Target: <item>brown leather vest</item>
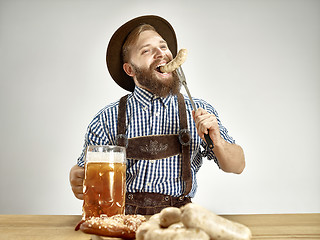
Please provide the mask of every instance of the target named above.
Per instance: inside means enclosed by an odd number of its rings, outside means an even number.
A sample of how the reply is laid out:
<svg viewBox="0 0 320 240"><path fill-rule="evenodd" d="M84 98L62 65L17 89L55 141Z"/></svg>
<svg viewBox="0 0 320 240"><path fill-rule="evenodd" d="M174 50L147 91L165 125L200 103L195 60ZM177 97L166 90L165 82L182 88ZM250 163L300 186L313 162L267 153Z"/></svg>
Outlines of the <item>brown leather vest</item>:
<svg viewBox="0 0 320 240"><path fill-rule="evenodd" d="M178 104L180 128L179 134L158 135L154 135L130 138L128 139L126 135L126 106L128 94L120 99L118 115L117 138L116 144L120 146L126 147L127 158L142 160L157 160L173 156L178 154L182 154L182 178L184 182L184 187L183 196L185 196L191 191L192 183L191 171L190 154L190 143L191 137L188 129L187 122L186 108L183 96L179 93L177 96L178 100Z"/></svg>

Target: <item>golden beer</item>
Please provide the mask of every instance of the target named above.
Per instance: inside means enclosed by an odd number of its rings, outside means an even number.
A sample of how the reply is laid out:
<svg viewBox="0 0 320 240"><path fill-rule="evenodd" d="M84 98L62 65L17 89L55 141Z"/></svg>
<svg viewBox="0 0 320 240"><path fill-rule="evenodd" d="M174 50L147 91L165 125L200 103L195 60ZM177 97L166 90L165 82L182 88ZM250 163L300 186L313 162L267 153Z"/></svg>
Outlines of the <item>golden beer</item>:
<svg viewBox="0 0 320 240"><path fill-rule="evenodd" d="M109 217L118 214L124 214L125 205L126 175L126 161L125 148L114 146L90 146L87 152L85 167L84 192L83 214L83 218L86 219L90 217L98 217L102 214L109 216ZM92 151L93 148L96 151Z"/></svg>

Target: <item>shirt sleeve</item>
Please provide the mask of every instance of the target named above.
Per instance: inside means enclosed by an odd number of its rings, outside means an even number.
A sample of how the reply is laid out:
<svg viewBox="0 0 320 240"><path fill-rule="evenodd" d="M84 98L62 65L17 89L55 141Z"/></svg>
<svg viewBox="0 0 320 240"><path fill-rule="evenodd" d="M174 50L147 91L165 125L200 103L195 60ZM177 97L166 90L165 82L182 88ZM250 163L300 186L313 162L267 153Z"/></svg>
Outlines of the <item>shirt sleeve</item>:
<svg viewBox="0 0 320 240"><path fill-rule="evenodd" d="M235 141L229 134L227 128L223 126L218 114L218 113L215 108L214 108L209 104L205 101L202 100L199 105L201 107L207 111L208 112L215 115L217 119L220 131L221 137L227 142L233 144L235 143ZM205 141L202 141L201 144L204 149L205 149L203 153L203 157L207 157L208 160L213 160L219 165L218 161L215 155L211 149L208 146Z"/></svg>
<svg viewBox="0 0 320 240"><path fill-rule="evenodd" d="M100 115L97 115L88 126L85 138L83 149L81 154L77 161L77 165L81 167L85 167L84 166L86 151L87 147L90 145L108 145L109 141L107 138L108 134L106 134L106 130L107 131L105 127L103 127L103 123Z"/></svg>

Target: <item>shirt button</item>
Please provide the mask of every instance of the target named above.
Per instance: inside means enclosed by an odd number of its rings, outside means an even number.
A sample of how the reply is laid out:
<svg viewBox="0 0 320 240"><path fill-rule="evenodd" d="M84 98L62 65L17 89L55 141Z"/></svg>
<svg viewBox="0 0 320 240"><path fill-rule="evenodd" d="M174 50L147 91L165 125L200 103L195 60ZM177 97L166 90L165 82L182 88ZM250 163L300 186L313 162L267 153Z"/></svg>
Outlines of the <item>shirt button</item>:
<svg viewBox="0 0 320 240"><path fill-rule="evenodd" d="M156 160L150 160L151 163L155 163Z"/></svg>
<svg viewBox="0 0 320 240"><path fill-rule="evenodd" d="M146 106L142 108L144 109L143 110L145 111L149 108Z"/></svg>
<svg viewBox="0 0 320 240"><path fill-rule="evenodd" d="M158 111L157 113L154 114L158 117L160 114Z"/></svg>
<svg viewBox="0 0 320 240"><path fill-rule="evenodd" d="M151 185L151 183L147 183L147 186L150 187Z"/></svg>

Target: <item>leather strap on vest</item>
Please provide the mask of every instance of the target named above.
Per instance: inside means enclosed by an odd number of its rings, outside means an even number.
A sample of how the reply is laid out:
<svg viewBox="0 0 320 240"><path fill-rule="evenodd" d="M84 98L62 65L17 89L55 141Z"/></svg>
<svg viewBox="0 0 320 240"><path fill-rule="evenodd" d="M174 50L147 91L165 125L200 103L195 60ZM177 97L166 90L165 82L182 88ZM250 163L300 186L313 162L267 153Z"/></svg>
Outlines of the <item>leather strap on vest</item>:
<svg viewBox="0 0 320 240"><path fill-rule="evenodd" d="M184 99L181 93L177 94L179 112L180 130L180 136L186 140L185 142L188 142L189 144L182 144L182 160L183 158L182 165L182 177L184 181L185 185L184 192L183 194L186 195L191 191L192 185L191 166L190 157L190 139L191 137L188 129L187 122L186 108L185 104ZM182 137L182 132L184 132L183 136Z"/></svg>
<svg viewBox="0 0 320 240"><path fill-rule="evenodd" d="M122 146L127 147L128 145L128 141L125 131L126 133L126 109L127 99L128 95L125 95L120 99L118 111L118 119L117 132L116 143L118 146Z"/></svg>

